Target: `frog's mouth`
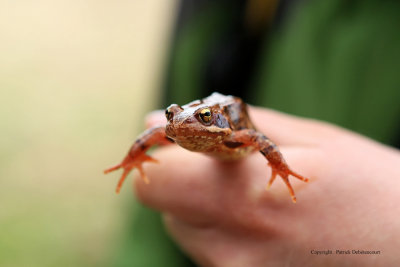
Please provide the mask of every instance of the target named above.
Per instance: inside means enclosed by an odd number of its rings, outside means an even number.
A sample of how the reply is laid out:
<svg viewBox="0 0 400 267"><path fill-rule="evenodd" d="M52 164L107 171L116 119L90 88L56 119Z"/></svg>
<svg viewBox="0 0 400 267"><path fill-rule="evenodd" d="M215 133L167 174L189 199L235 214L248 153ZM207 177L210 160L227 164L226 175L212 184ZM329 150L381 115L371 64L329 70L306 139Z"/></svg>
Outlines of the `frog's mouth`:
<svg viewBox="0 0 400 267"><path fill-rule="evenodd" d="M179 132L179 129L176 129L176 127L173 127L175 126L168 123L165 127L165 133L167 136L168 137L174 140L176 140L177 136L177 132ZM178 134L179 136L179 133Z"/></svg>
<svg viewBox="0 0 400 267"><path fill-rule="evenodd" d="M168 137L175 140L176 136L176 133L173 126L169 124L167 124L166 127L165 131L167 136Z"/></svg>
<svg viewBox="0 0 400 267"><path fill-rule="evenodd" d="M166 136L178 142L180 141L187 142L193 142L195 143L202 142L208 139L214 139L219 138L219 140L223 139L225 136L229 136L233 131L229 128L221 128L214 126L208 126L207 128L203 128L193 131L192 127L177 127L171 124L167 124L165 130Z"/></svg>

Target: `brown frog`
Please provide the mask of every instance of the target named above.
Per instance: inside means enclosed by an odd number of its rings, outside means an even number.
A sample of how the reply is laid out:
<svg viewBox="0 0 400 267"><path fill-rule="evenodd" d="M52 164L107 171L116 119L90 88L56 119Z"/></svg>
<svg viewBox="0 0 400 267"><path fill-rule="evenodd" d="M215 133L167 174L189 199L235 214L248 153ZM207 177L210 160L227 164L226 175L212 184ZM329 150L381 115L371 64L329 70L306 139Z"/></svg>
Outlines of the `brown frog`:
<svg viewBox="0 0 400 267"><path fill-rule="evenodd" d="M118 194L126 177L133 168L137 168L145 182L149 181L142 168L143 162L158 162L144 152L154 145L162 145L174 142L182 147L191 151L204 153L222 160L237 160L255 151L259 151L268 160L268 164L273 170L267 188L272 184L277 175L281 176L288 188L294 204L296 200L294 192L287 176L291 175L307 183L308 179L296 173L290 169L276 145L263 134L256 130L248 115L246 104L238 97L222 95L218 93L214 93L208 97L201 100L197 100L183 106L175 104L170 105L165 111L167 122L166 126L153 127L143 132L137 139L121 163L104 171L105 174L123 167L124 171L116 188Z"/></svg>

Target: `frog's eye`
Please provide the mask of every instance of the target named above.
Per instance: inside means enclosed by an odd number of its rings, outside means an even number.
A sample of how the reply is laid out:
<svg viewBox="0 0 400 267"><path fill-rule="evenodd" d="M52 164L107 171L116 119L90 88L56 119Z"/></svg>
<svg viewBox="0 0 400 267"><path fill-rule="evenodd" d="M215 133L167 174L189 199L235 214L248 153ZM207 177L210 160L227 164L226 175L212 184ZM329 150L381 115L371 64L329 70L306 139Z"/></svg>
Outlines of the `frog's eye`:
<svg viewBox="0 0 400 267"><path fill-rule="evenodd" d="M203 122L208 123L211 121L212 117L211 110L207 108L206 108L202 110L201 110L199 114L200 118Z"/></svg>
<svg viewBox="0 0 400 267"><path fill-rule="evenodd" d="M165 110L165 115L167 120L170 121L173 117L173 113L169 108Z"/></svg>

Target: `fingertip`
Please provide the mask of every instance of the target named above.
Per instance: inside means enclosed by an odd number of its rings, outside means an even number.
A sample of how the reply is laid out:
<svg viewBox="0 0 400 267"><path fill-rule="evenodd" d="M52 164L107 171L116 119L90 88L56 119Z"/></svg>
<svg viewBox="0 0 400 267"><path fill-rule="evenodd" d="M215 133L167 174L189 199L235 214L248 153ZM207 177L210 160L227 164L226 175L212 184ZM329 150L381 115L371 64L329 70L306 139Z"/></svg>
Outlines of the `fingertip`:
<svg viewBox="0 0 400 267"><path fill-rule="evenodd" d="M156 126L165 125L167 121L166 120L164 110L156 110L147 114L145 118L145 124L146 128L151 128Z"/></svg>

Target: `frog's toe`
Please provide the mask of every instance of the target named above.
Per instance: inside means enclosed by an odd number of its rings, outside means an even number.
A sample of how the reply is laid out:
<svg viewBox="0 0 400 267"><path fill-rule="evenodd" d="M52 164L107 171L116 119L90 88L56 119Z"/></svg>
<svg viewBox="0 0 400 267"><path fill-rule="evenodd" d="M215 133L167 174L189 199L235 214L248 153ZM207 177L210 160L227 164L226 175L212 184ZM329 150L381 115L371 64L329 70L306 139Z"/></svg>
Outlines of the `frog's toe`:
<svg viewBox="0 0 400 267"><path fill-rule="evenodd" d="M289 167L284 165L278 166L276 166L272 164L268 163L268 164L271 168L271 177L266 188L268 190L278 174L282 179L286 185L288 189L293 202L294 203L296 203L296 197L293 189L289 181L289 175L291 175L305 182L308 182L308 178L306 178L294 172L288 168Z"/></svg>
<svg viewBox="0 0 400 267"><path fill-rule="evenodd" d="M289 174L297 178L297 179L301 180L305 182L309 182L309 179L289 169L288 171L288 175Z"/></svg>
<svg viewBox="0 0 400 267"><path fill-rule="evenodd" d="M273 167L272 169L271 176L269 181L266 187L266 190L269 190L276 177L277 173L275 169Z"/></svg>
<svg viewBox="0 0 400 267"><path fill-rule="evenodd" d="M119 180L118 184L116 188L117 195L120 191L124 181L132 169L137 168L143 181L147 184L149 183L149 180L143 169L142 164L145 162L149 162L158 163L158 160L155 159L143 153L144 154L137 155L134 157L132 157L128 155L123 161L123 162L110 168L105 170L104 173L107 173L123 168L124 170Z"/></svg>

